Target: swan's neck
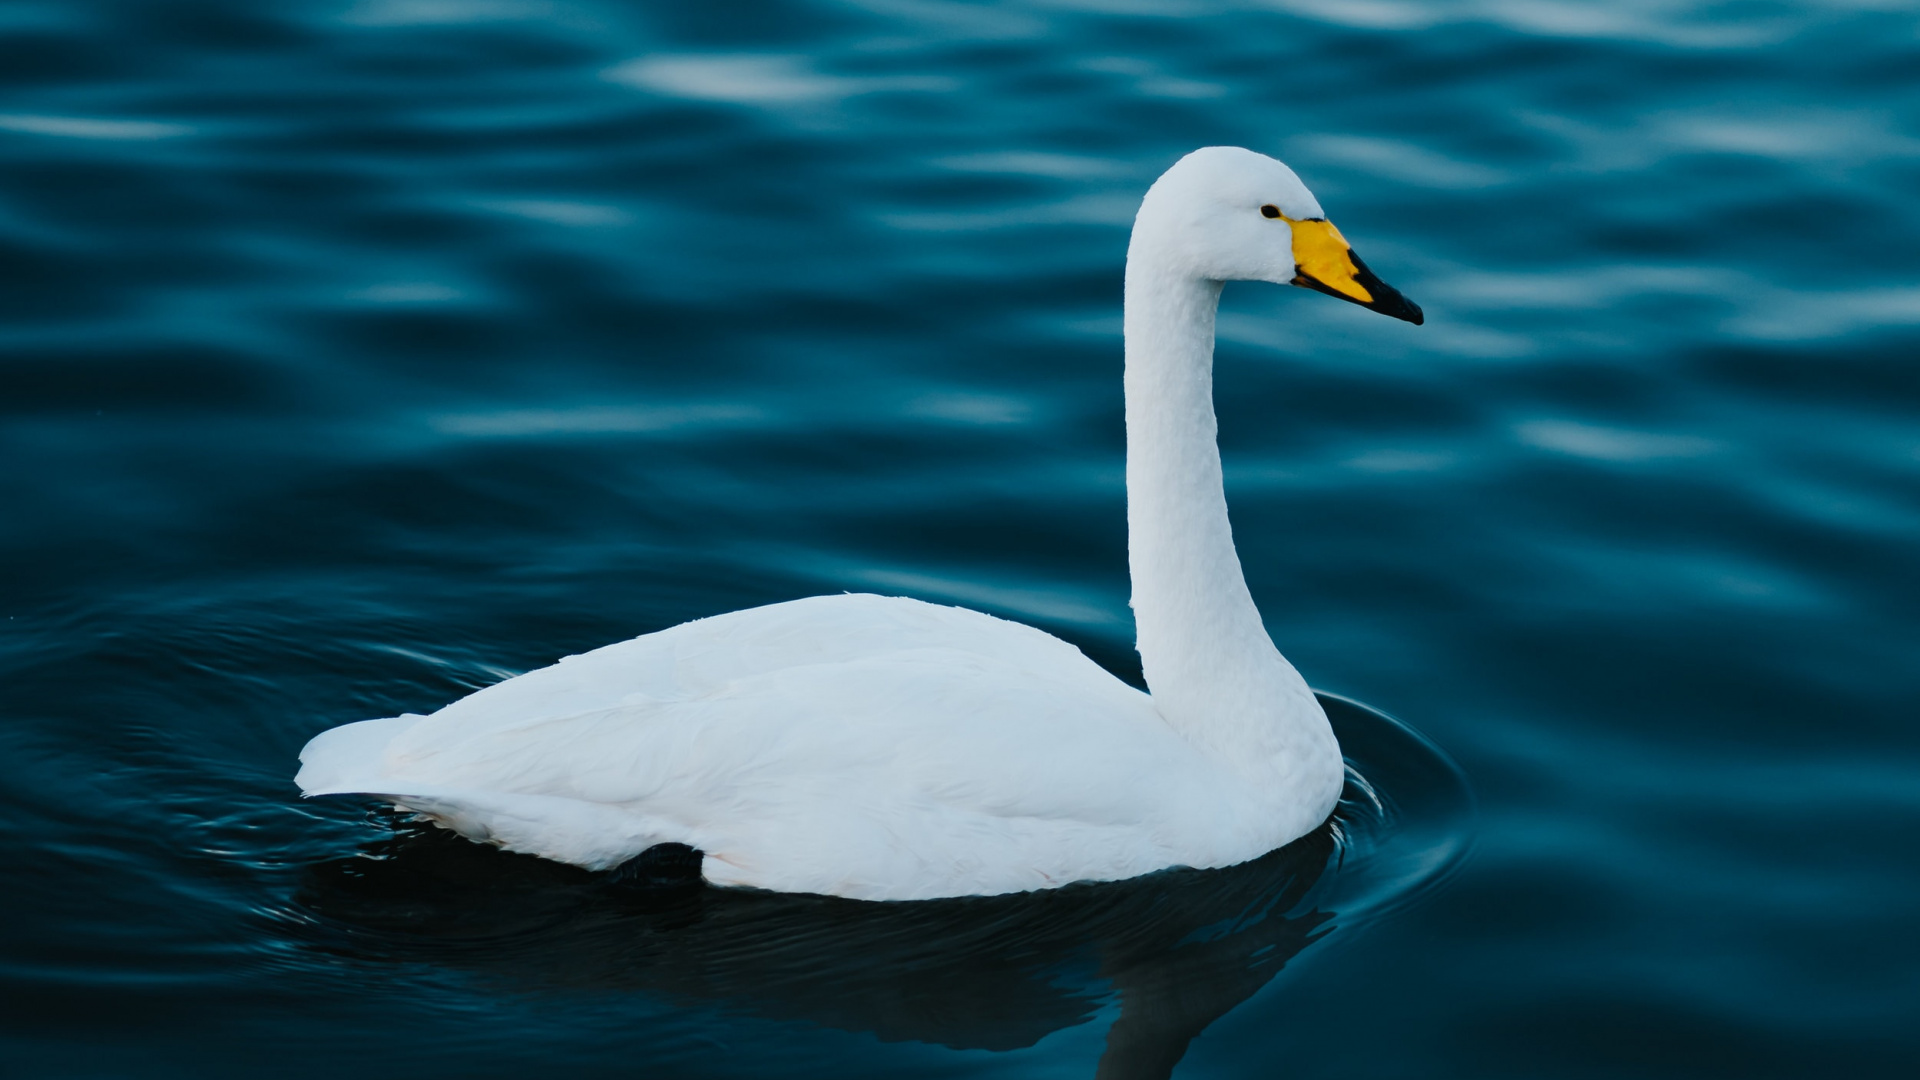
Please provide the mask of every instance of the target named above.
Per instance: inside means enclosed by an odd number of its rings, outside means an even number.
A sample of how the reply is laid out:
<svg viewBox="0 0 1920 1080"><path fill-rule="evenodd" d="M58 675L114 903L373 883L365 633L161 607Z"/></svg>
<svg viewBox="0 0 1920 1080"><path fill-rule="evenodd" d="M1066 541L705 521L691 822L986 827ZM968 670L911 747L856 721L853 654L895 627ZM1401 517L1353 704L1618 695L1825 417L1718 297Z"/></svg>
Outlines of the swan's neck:
<svg viewBox="0 0 1920 1080"><path fill-rule="evenodd" d="M1250 595L1233 542L1226 504L1212 396L1212 370L1216 314L1222 283L1186 273L1137 227L1127 264L1124 325L1129 553L1138 648L1153 700L1166 721L1199 747L1251 768L1279 762L1285 772L1311 758L1315 774L1340 773L1339 753L1324 714L1299 674L1276 650Z"/></svg>

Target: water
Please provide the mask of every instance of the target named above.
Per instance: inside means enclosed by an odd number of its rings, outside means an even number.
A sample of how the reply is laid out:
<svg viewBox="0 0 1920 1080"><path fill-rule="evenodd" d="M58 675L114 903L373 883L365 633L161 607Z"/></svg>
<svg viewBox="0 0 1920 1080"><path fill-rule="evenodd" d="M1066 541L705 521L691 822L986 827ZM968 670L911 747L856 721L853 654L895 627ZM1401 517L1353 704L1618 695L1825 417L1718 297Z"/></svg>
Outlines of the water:
<svg viewBox="0 0 1920 1080"><path fill-rule="evenodd" d="M1920 15L1902 3L1185 3L652 5L504 0L153 4L15 0L0 25L0 854L0 982L12 1071L38 1076L997 1075L1106 1075L1418 1077L1899 1075L1917 1065L1920 703L1920 380L1911 359L1920 340ZM846 588L960 603L1043 626L1131 679L1118 393L1119 267L1138 194L1180 152L1212 142L1248 145L1288 159L1372 266L1428 311L1419 329L1296 289L1230 287L1220 325L1221 425L1237 539L1274 639L1332 703L1358 776L1339 827L1238 871L902 911L715 893L620 899L566 870L426 834L363 806L299 802L290 782L299 745L334 723L421 709L563 655L709 613Z"/></svg>

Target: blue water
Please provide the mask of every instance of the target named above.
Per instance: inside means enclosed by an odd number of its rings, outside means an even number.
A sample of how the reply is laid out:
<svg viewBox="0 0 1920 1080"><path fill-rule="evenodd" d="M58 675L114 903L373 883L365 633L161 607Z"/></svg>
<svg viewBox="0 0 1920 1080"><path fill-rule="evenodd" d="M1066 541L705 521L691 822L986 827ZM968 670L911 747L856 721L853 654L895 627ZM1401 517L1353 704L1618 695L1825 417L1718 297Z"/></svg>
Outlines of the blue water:
<svg viewBox="0 0 1920 1080"><path fill-rule="evenodd" d="M1063 1076L1237 1077L1902 1076L1920 1066L1920 857L1920 367L1920 15L1911 4L1532 0L1132 0L631 5L575 0L10 1L0 12L0 892L0 1037L11 1076ZM300 802L290 781L302 742L338 722L419 710L571 653L710 613L849 588L963 604L1044 627L1137 680L1126 601L1118 275L1139 194L1181 152L1214 142L1253 146L1292 163L1373 268L1427 310L1418 329L1302 290L1238 284L1225 295L1217 381L1235 535L1273 638L1328 699L1356 773L1335 825L1249 867L1018 898L893 908L710 891L620 900L583 873L470 845L362 805Z"/></svg>

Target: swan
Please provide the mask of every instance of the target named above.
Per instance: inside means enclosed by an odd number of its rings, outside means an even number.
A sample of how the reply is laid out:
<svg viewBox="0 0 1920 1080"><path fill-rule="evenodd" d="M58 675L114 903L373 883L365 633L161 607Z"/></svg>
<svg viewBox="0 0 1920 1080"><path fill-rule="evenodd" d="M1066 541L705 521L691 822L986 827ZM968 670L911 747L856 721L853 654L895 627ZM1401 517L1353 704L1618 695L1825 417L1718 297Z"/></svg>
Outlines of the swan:
<svg viewBox="0 0 1920 1080"><path fill-rule="evenodd" d="M1123 683L1069 644L1038 629L962 608L876 595L817 596L704 618L571 657L480 690L433 713L359 721L321 732L304 747L296 780L304 795L376 796L475 840L595 870L617 868L652 849L680 854L711 884L884 901L999 894L1132 877L1172 867L1218 868L1250 861L1315 829L1331 814L1345 781L1342 754L1320 703L1270 640L1244 580L1229 528L1211 387L1216 307L1226 280L1255 280L1303 286L1418 325L1422 310L1371 274L1290 167L1248 149L1209 146L1181 158L1150 186L1136 215L1126 262L1124 298L1127 523L1136 641L1150 695Z"/></svg>

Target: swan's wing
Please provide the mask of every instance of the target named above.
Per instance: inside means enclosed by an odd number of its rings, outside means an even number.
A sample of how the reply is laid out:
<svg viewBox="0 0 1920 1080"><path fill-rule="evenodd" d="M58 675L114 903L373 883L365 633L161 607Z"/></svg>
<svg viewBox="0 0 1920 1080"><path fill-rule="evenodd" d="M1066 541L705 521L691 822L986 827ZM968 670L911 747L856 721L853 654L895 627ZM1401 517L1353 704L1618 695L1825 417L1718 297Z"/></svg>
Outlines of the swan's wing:
<svg viewBox="0 0 1920 1080"><path fill-rule="evenodd" d="M315 740L300 779L390 797L476 838L586 866L604 867L667 839L708 851L711 880L799 891L898 897L903 887L930 896L1031 888L1087 876L1113 877L1166 865L1156 818L1177 798L1187 746L1161 722L1148 699L1098 668L1071 646L1032 628L959 609L870 596L823 597L704 620L583 655L472 695L430 717L349 726ZM1131 837L1129 853L1112 851L1115 832Z"/></svg>
<svg viewBox="0 0 1920 1080"><path fill-rule="evenodd" d="M1032 627L961 608L869 594L845 594L802 599L705 618L573 656L471 694L432 714L412 734L411 743L421 745L468 737L482 730L634 705L694 701L720 694L736 683L790 668L849 662L912 649L954 649L1044 671L1077 669L1083 678L1111 679L1072 645Z"/></svg>
<svg viewBox="0 0 1920 1080"><path fill-rule="evenodd" d="M502 768L514 754L524 754L525 768L540 771L535 763L564 764L578 776L615 770L639 777L651 773L642 763L689 756L654 752L651 740L711 739L715 726L700 702L732 701L722 712L759 730L779 731L784 714L837 706L841 691L797 684L819 682L818 671L863 662L885 666L887 657L929 649L1077 682L1093 694L1126 697L1129 691L1070 645L1031 627L975 612L902 598L851 594L804 599L699 620L574 656L473 693L426 717L411 715L346 725L320 734L303 751L299 784L307 794L373 789L355 786L402 775L437 784L453 777L421 775L440 771L475 780L481 772L517 784L525 780L523 768ZM614 754L590 769L583 762L599 750L627 744L615 731L655 726L676 729L638 736L650 749L634 748L630 760ZM741 701L776 703L764 717L737 705ZM828 679L845 685L865 677L850 671ZM810 730L803 738L821 740L819 730Z"/></svg>
<svg viewBox="0 0 1920 1080"><path fill-rule="evenodd" d="M878 898L1014 891L1084 878L1126 876L1163 866L1185 841L1187 809L1207 802L1193 781L1192 751L1157 719L1145 697L1111 679L1112 694L1090 693L1074 679L1041 678L993 658L951 650L908 650L853 661L786 668L734 682L724 693L700 700L634 705L485 730L455 741L419 746L408 732L387 753L379 789L473 837L584 865L606 867L665 839L688 844L708 853L707 876L717 883ZM558 802L593 807L557 817L540 816Z"/></svg>
<svg viewBox="0 0 1920 1080"><path fill-rule="evenodd" d="M1145 696L1102 673L1105 683L1017 668L1002 660L956 649L912 649L846 661L790 666L735 680L716 693L682 701L634 700L609 708L450 729L429 727L439 716L411 723L381 748L376 768L354 779L386 785L380 791L470 790L561 797L664 813L695 823L731 818L760 821L782 806L870 799L890 804L911 792L914 797L1011 817L1108 814L1107 823L1132 821L1140 803L1114 777L1156 765L1153 754L1184 745L1158 720Z"/></svg>

